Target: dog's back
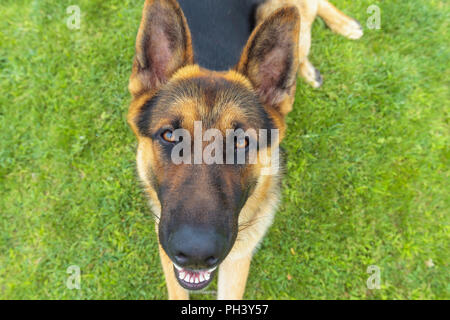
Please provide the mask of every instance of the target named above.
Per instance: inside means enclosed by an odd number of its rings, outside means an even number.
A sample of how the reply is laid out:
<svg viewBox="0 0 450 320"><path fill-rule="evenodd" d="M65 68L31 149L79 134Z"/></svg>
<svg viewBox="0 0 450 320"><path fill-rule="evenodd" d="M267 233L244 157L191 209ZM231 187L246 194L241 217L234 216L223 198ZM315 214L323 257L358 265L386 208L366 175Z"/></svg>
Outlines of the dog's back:
<svg viewBox="0 0 450 320"><path fill-rule="evenodd" d="M234 66L238 61L243 48L247 41L255 25L255 21L254 17L257 6L266 0L179 0L180 5L186 17L191 32L196 62L202 67L218 71L226 70Z"/></svg>

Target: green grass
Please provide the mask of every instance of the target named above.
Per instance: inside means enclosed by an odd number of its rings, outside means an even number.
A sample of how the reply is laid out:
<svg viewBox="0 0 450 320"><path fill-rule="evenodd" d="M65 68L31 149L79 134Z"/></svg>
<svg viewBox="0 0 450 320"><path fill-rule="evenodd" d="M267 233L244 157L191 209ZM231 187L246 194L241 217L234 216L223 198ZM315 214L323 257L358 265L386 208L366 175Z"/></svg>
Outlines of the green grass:
<svg viewBox="0 0 450 320"><path fill-rule="evenodd" d="M287 171L283 186L283 200L274 223L253 261L245 297L255 299L449 299L449 206L449 57L448 37L449 5L444 1L366 1L334 0L335 4L365 24L368 5L377 4L381 7L381 30L365 30L364 38L355 42L332 34L320 19L314 23L311 59L325 77L324 87L316 91L299 80L295 107L288 119L289 130L283 145L287 153ZM33 1L1 0L0 13L0 298L19 299L159 299L168 297L158 255L153 221L137 181L134 156L136 141L125 120L129 99L127 85L143 1ZM71 30L66 27L66 6L78 4L82 12L81 30ZM82 270L81 290L66 289L67 267L77 264ZM381 271L381 290L367 290L368 265L378 265ZM192 296L201 299L215 297L207 293ZM431 258L434 265L426 264Z"/></svg>

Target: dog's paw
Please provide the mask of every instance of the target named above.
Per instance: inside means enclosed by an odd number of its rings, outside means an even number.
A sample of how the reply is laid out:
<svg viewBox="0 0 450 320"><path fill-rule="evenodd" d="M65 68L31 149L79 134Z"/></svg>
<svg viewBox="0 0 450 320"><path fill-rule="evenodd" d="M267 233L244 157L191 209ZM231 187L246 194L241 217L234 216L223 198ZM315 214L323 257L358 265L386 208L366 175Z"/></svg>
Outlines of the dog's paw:
<svg viewBox="0 0 450 320"><path fill-rule="evenodd" d="M323 82L323 78L319 70L314 67L309 61L304 61L306 62L301 63L299 72L300 74L305 80L308 83L314 88L318 88L322 86Z"/></svg>
<svg viewBox="0 0 450 320"><path fill-rule="evenodd" d="M363 29L361 25L357 20L350 18L349 18L344 21L340 23L335 24L331 24L329 25L332 30L333 31L346 37L352 40L360 39L363 35Z"/></svg>
<svg viewBox="0 0 450 320"><path fill-rule="evenodd" d="M363 35L363 29L358 20L352 19L349 24L348 23L345 29L345 34L343 35L350 39L355 40L361 38Z"/></svg>

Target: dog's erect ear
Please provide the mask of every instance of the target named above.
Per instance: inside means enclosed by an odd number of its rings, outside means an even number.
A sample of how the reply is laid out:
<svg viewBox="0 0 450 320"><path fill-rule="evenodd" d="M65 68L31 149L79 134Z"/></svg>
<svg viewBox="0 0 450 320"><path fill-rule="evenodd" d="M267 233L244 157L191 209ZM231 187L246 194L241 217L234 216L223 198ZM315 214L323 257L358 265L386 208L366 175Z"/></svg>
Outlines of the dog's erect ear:
<svg viewBox="0 0 450 320"><path fill-rule="evenodd" d="M300 16L297 7L285 7L276 11L255 28L244 49L240 60L237 67L237 71L243 74L249 79L256 90L263 104L272 106L283 115L287 114L291 110L295 93L298 65L298 48L300 25Z"/></svg>
<svg viewBox="0 0 450 320"><path fill-rule="evenodd" d="M130 78L129 89L132 94L136 96L146 90L156 90L169 79L174 72L181 67L193 63L193 57L191 37L185 17L178 3L174 0L146 0L143 11L142 18L136 41L136 53L133 66L133 71Z"/></svg>

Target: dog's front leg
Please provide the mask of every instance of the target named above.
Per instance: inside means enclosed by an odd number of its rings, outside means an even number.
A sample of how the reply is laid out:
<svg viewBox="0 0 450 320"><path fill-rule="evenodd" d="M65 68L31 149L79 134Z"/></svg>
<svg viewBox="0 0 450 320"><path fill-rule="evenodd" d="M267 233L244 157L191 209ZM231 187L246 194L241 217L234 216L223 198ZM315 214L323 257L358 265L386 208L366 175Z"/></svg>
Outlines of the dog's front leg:
<svg viewBox="0 0 450 320"><path fill-rule="evenodd" d="M250 265L252 257L252 253L251 253L241 258L235 259L226 258L221 264L219 268L218 281L218 294L217 298L220 300L238 300L242 299L244 293L248 275Z"/></svg>
<svg viewBox="0 0 450 320"><path fill-rule="evenodd" d="M173 267L173 263L159 244L159 251L162 265L165 276L169 299L172 300L185 300L189 299L189 294L187 290L181 287L176 278L174 272Z"/></svg>

